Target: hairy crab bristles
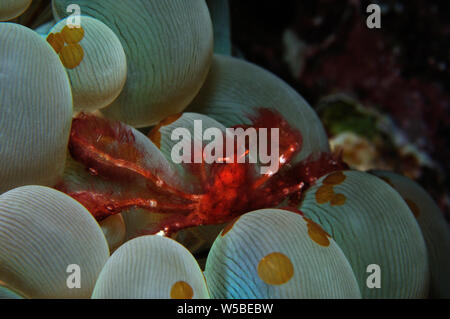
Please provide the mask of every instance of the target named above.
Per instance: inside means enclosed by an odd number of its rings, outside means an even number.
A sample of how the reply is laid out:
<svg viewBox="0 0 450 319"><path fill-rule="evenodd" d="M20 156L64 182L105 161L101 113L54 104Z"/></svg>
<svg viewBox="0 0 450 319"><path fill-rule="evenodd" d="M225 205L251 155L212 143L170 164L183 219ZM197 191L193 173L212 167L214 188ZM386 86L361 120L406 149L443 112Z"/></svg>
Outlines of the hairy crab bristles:
<svg viewBox="0 0 450 319"><path fill-rule="evenodd" d="M292 165L291 160L302 148L302 135L295 130L276 112L261 108L257 116L251 120L256 131L262 128L279 128L279 169L275 172L259 173L256 168L258 164L238 163L237 158L243 156L248 157L248 141L241 153L235 154L234 162L206 164L187 164L186 168L197 177L197 182L204 184L192 189L201 189L201 193L189 191L173 181L174 174L170 173L171 162L162 160L162 156L159 150L149 139L143 141L140 133L122 123L108 120L91 115L83 114L74 119L70 137L69 148L72 158L84 167L78 175L84 175L81 182L67 176L72 174L66 172L66 178L56 187L81 202L98 221L132 207L139 207L154 213L167 213L167 217L158 225L151 229L146 229L145 233L157 233L162 231L167 235L184 228L201 225L224 223L244 213L257 209L275 207L283 203L287 205L300 199L302 190L321 176L334 170L346 168L344 163L330 154L317 154L306 161ZM270 149L270 134L268 134L268 149ZM179 180L184 177L176 176Z"/></svg>

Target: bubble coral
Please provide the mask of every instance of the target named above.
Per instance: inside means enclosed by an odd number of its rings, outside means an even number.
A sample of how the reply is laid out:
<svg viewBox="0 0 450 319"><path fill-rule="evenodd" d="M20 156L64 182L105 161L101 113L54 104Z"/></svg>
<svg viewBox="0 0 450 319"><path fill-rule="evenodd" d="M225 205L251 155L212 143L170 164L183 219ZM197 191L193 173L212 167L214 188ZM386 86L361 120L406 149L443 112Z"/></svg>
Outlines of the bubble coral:
<svg viewBox="0 0 450 319"><path fill-rule="evenodd" d="M123 89L127 76L127 65L125 52L119 39L112 30L99 20L85 16L80 16L80 27L71 27L67 18L60 21L51 29L46 38L60 58L68 74L72 89L74 111L95 111L108 106L116 99Z"/></svg>
<svg viewBox="0 0 450 319"><path fill-rule="evenodd" d="M208 299L209 295L205 279L200 268L195 259L188 250L174 240L160 236L143 236L129 241L120 247L108 261L99 276L92 297L94 299L140 299L145 298L160 299ZM128 272L131 267L134 272Z"/></svg>
<svg viewBox="0 0 450 319"><path fill-rule="evenodd" d="M400 195L385 182L367 173L349 170L335 172L327 175L318 180L311 188L306 191L300 209L306 216L323 227L326 232L330 234L346 255L354 271L359 284L363 298L423 298L428 296L430 272L427 257L427 251L421 231L412 213ZM366 282L368 275L366 271L367 265L376 264L382 267L381 285L382 289L370 289Z"/></svg>
<svg viewBox="0 0 450 319"><path fill-rule="evenodd" d="M57 55L43 38L33 31L21 25L10 23L0 23L0 194L15 187L32 184L48 186L53 186L64 170L64 166L72 116L72 99L70 83L66 72Z"/></svg>
<svg viewBox="0 0 450 319"><path fill-rule="evenodd" d="M109 256L108 246L104 236L98 224L81 204L64 194L53 189L40 186L23 186L0 195L0 281L27 298L90 298L97 277ZM72 264L76 264L82 269L83 281L80 289L67 289L67 267Z"/></svg>
<svg viewBox="0 0 450 319"><path fill-rule="evenodd" d="M217 238L212 247L207 260L205 274L213 298L341 298L352 299L362 297L353 271L347 259L342 251L332 238L315 223L299 214L282 210L272 209L266 209L245 214L226 227Z"/></svg>
<svg viewBox="0 0 450 319"><path fill-rule="evenodd" d="M80 1L64 0L53 0L53 13L58 20L67 16L66 7L73 3L80 6L82 14L98 19L109 27L118 36L126 54L128 67L128 77L124 88L119 97L102 111L105 116L122 121L136 127L143 127L155 124L172 114L183 111L195 96L205 80L211 61L213 46L213 34L212 25L207 6L204 0L174 0L168 2L164 0L137 0L131 5L124 1L84 0Z"/></svg>
<svg viewBox="0 0 450 319"><path fill-rule="evenodd" d="M85 15L83 30L67 30L61 20L45 39L30 30L14 24L0 24L0 52L0 76L0 112L0 160L1 194L0 199L0 295L11 297L173 298L426 298L448 296L448 233L437 208L424 191L399 177L380 172L372 173L391 181L387 183L371 174L350 170L337 154L331 154L326 133L316 113L296 91L275 75L251 63L232 57L213 53L212 26L205 0L135 1L135 6L127 6L118 1L77 1ZM262 161L251 162L251 143L242 144L233 155L216 162L174 163L171 152L176 144L171 138L173 131L180 127L193 134L183 145L196 147L202 152L209 146L195 135L195 121L201 121L205 128L217 128L221 142L230 141L227 128L242 129L254 128L258 133L271 128L279 129L278 170L261 172ZM91 74L106 69L96 62L109 45L116 47L120 76L112 78L115 85L103 91L105 77L96 85L88 84ZM66 288L66 266L76 262L85 269L83 290L71 290ZM367 285L367 267L373 264L382 266L381 289L369 289ZM189 251L169 235L191 249L208 251L204 276L197 261ZM65 6L73 1L53 0L53 10L57 19L66 17ZM216 47L217 52L230 53L226 30L215 33L225 41ZM93 111L106 106L101 112L75 114L70 130L73 91L76 110ZM106 44L91 35L91 28L110 36ZM127 81L121 90L124 68L120 44L127 62ZM95 103L86 96L92 86L100 97ZM209 0L208 4L212 10L224 2ZM31 143L25 137L43 136ZM84 62L92 62L92 66L82 71ZM272 135L267 134L261 139L270 142ZM237 158L249 160L244 163L237 163ZM29 89L16 94L22 86Z"/></svg>

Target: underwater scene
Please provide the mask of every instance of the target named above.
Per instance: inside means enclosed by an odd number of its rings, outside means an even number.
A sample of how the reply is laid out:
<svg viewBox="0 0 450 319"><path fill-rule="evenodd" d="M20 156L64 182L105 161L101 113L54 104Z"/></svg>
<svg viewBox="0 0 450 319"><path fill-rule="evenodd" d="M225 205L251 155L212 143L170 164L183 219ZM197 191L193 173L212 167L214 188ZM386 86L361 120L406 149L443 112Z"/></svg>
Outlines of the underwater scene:
<svg viewBox="0 0 450 319"><path fill-rule="evenodd" d="M448 141L450 122L450 20L443 1L409 0L361 1L349 0L285 1L193 0L0 0L0 299L450 299L450 181L450 149ZM186 303L177 313L196 313Z"/></svg>

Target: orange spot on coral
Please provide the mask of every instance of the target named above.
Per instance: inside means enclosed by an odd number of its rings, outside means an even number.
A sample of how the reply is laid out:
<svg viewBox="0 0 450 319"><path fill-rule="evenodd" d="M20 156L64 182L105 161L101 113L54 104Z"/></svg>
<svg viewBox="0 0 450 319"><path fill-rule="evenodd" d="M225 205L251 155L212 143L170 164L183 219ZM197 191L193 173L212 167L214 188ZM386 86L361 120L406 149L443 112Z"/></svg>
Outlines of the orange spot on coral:
<svg viewBox="0 0 450 319"><path fill-rule="evenodd" d="M341 194L335 194L331 200L330 204L332 205L330 206L341 206L345 204L346 200L347 199L345 195Z"/></svg>
<svg viewBox="0 0 450 319"><path fill-rule="evenodd" d="M165 126L167 126L178 120L182 115L182 113L179 113L174 115L170 116L163 120L151 130L148 136L155 145L159 148L161 148L161 134L160 129Z"/></svg>
<svg viewBox="0 0 450 319"><path fill-rule="evenodd" d="M172 300L173 299L192 299L194 294L192 287L187 283L183 281L178 281L172 286L170 294Z"/></svg>
<svg viewBox="0 0 450 319"><path fill-rule="evenodd" d="M79 27L70 28L70 27L66 25L61 31L61 34L67 44L74 44L78 43L84 38L85 32L83 28L81 26Z"/></svg>
<svg viewBox="0 0 450 319"><path fill-rule="evenodd" d="M291 261L287 256L283 254L278 252L274 252L264 257L259 263L257 268L258 276L266 283L270 285L281 285L286 283L293 277L294 273L294 268Z"/></svg>
<svg viewBox="0 0 450 319"><path fill-rule="evenodd" d="M322 227L310 219L304 217L304 220L307 222L308 232L309 237L315 242L321 246L328 247L330 244L329 237L331 236L326 232L324 231Z"/></svg>
<svg viewBox="0 0 450 319"><path fill-rule="evenodd" d="M47 37L47 41L52 47L55 51L56 53L60 53L60 52L64 46L64 40L61 34L59 33L50 33Z"/></svg>
<svg viewBox="0 0 450 319"><path fill-rule="evenodd" d="M226 225L221 234L222 237L226 235L233 227L235 224L239 219L239 217L236 218Z"/></svg>
<svg viewBox="0 0 450 319"><path fill-rule="evenodd" d="M323 181L323 184L335 186L341 184L346 178L346 177L342 171L341 171L330 174L331 175L327 176Z"/></svg>
<svg viewBox="0 0 450 319"><path fill-rule="evenodd" d="M63 47L60 53L60 57L61 61L65 67L69 69L73 69L79 65L82 61L84 57L84 51L82 47L78 44L70 44L67 46Z"/></svg>
<svg viewBox="0 0 450 319"><path fill-rule="evenodd" d="M331 201L335 194L334 195L333 187L330 185L322 185L316 192L315 194L316 200L318 204L324 204L330 201Z"/></svg>
<svg viewBox="0 0 450 319"><path fill-rule="evenodd" d="M418 206L415 202L411 201L413 200L405 199L405 201L415 217L418 218L419 214L420 216L420 211Z"/></svg>

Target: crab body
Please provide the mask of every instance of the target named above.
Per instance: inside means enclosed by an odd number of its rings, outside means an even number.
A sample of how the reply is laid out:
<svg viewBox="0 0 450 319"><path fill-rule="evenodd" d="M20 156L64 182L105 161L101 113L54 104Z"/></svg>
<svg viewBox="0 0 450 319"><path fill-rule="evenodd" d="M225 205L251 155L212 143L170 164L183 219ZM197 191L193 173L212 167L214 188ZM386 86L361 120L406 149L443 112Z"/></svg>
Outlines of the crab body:
<svg viewBox="0 0 450 319"><path fill-rule="evenodd" d="M257 129L272 127L279 128L279 171L260 174L257 165L249 162L237 161L239 157L248 156L248 144L231 162L199 163L185 164L186 174L195 177L188 182L182 180L185 177L175 174L171 168L173 164L162 156L155 144L139 132L120 122L100 118L93 115L81 114L73 121L69 145L70 155L77 163L76 167L66 169L66 175L56 188L66 193L83 204L98 221L133 207L144 208L150 212L167 213L167 217L156 226L142 232L148 234L154 234L162 231L168 235L184 228L203 225L224 223L251 210L287 205L300 199L302 190L322 175L338 169L345 168L345 164L332 154L320 154L305 161L292 165L291 160L301 150L302 142L301 134L289 126L282 116L272 110L260 108L257 117L252 119L253 127ZM78 170L73 175L69 170Z"/></svg>

